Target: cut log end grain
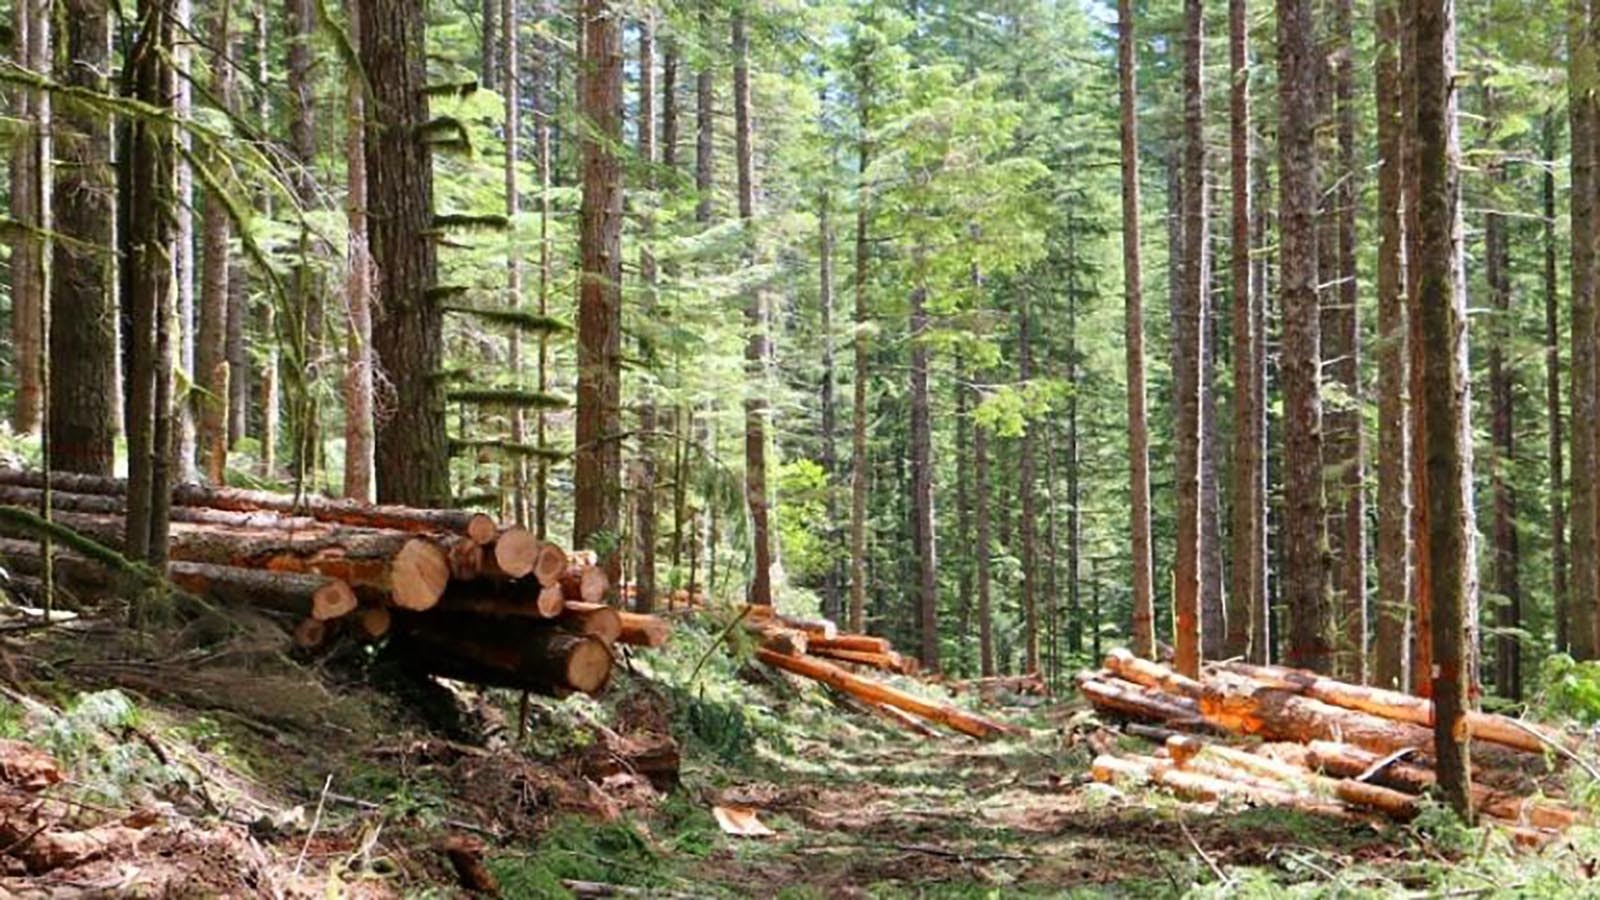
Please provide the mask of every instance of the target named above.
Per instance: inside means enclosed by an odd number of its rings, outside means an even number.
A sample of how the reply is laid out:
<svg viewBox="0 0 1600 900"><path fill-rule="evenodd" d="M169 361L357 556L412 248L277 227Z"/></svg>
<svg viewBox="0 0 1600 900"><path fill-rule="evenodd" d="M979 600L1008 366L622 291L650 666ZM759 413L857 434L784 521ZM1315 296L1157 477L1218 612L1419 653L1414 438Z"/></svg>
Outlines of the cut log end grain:
<svg viewBox="0 0 1600 900"><path fill-rule="evenodd" d="M560 584L542 587L537 596L534 609L541 618L554 618L560 615L566 604L566 594Z"/></svg>
<svg viewBox="0 0 1600 900"><path fill-rule="evenodd" d="M582 640L572 646L566 653L564 671L564 682L573 689L585 693L595 693L601 690L609 680L613 662L611 652L604 642L591 636L583 636Z"/></svg>
<svg viewBox="0 0 1600 900"><path fill-rule="evenodd" d="M344 616L355 610L358 604L357 596L349 584L341 580L333 579L315 591L312 597L312 618L321 621L327 621Z"/></svg>
<svg viewBox="0 0 1600 900"><path fill-rule="evenodd" d="M594 636L609 644L617 643L622 631L622 622L620 614L615 608L601 604L568 601L557 621L564 626L579 633Z"/></svg>
<svg viewBox="0 0 1600 900"><path fill-rule="evenodd" d="M394 606L413 611L424 611L438 604L450 580L449 562L444 552L431 539L413 538L405 543L391 564L391 587Z"/></svg>
<svg viewBox="0 0 1600 900"><path fill-rule="evenodd" d="M474 513L468 520L463 533L475 544L479 546L487 546L495 541L499 533L499 528L493 518L483 513Z"/></svg>
<svg viewBox="0 0 1600 900"><path fill-rule="evenodd" d="M501 532L493 544L493 551L496 564L505 575L514 579L525 577L534 571L537 559L541 551L542 542L529 530L518 526L513 526Z"/></svg>
<svg viewBox="0 0 1600 900"><path fill-rule="evenodd" d="M318 648L325 642L328 636L328 627L326 622L313 618L308 617L300 622L295 628L293 634L294 641L297 647L309 650Z"/></svg>
<svg viewBox="0 0 1600 900"><path fill-rule="evenodd" d="M485 548L471 539L463 538L451 542L447 555L452 579L459 581L469 581L477 579L483 573Z"/></svg>
<svg viewBox="0 0 1600 900"><path fill-rule="evenodd" d="M533 573L537 581L543 586L547 587L559 584L568 567L568 553L557 544L547 541L540 544L534 564Z"/></svg>
<svg viewBox="0 0 1600 900"><path fill-rule="evenodd" d="M387 634L392 625L392 616L387 606L377 605L362 608L357 615L357 622L361 632L369 639L376 640Z"/></svg>

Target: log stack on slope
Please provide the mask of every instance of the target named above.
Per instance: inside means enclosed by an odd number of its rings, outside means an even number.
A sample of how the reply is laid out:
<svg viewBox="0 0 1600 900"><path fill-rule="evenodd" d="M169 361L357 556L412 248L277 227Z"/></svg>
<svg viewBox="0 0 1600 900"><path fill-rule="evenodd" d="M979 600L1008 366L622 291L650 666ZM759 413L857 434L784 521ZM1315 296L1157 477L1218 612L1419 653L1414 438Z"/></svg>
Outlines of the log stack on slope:
<svg viewBox="0 0 1600 900"><path fill-rule="evenodd" d="M1099 781L1158 785L1188 799L1210 802L1224 799L1292 807L1344 817L1376 817L1406 821L1418 814L1418 797L1434 787L1432 702L1401 693L1343 682L1301 670L1227 662L1210 665L1197 680L1117 649L1108 656L1103 669L1078 675L1078 690L1102 717L1125 723L1128 731L1158 743L1151 755L1103 754L1094 761L1091 775ZM1586 816L1561 802L1554 769L1572 748L1564 734L1502 715L1474 712L1466 720L1472 739L1474 805L1484 819L1505 826L1519 843L1543 844ZM1251 740L1250 749L1228 745L1228 738Z"/></svg>
<svg viewBox="0 0 1600 900"><path fill-rule="evenodd" d="M221 604L252 606L290 617L297 646L320 649L338 637L387 642L395 657L420 672L479 683L546 692L597 691L609 680L615 643L659 647L671 631L665 620L608 607L609 580L590 554L571 554L517 526L502 527L482 512L368 505L342 500L196 485L174 486L168 578L185 590ZM59 473L51 476L54 521L111 549L122 550L126 484L119 479ZM56 576L82 592L113 593L119 588L113 575L58 545L55 564ZM0 523L0 567L32 576L44 569L35 536ZM0 504L38 509L44 481L38 472L0 468Z"/></svg>

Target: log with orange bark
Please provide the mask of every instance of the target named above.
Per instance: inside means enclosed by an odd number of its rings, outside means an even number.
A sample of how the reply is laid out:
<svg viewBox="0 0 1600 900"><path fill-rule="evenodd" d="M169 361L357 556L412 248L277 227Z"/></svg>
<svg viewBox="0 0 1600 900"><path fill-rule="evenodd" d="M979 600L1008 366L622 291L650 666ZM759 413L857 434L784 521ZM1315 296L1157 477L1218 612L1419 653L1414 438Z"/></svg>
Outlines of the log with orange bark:
<svg viewBox="0 0 1600 900"><path fill-rule="evenodd" d="M847 671L829 662L803 655L791 656L763 648L756 651L758 659L770 666L821 682L863 701L891 706L974 737L986 739L1017 732L1015 728L946 704L932 702L865 677Z"/></svg>
<svg viewBox="0 0 1600 900"><path fill-rule="evenodd" d="M643 647L659 647L670 639L672 626L668 621L655 615L623 611L619 611L622 629L618 639L620 643Z"/></svg>
<svg viewBox="0 0 1600 900"><path fill-rule="evenodd" d="M902 673L906 671L905 663L899 654L892 651L886 653L819 647L817 640L808 638L808 646L806 652L814 656L825 658L896 673Z"/></svg>
<svg viewBox="0 0 1600 900"><path fill-rule="evenodd" d="M212 487L196 484L180 484L172 487L173 506L207 508L239 512L269 511L304 516L325 522L358 527L419 533L447 532L467 535L483 545L492 541L499 530L491 517L479 512L450 509L428 509L389 505L370 505L348 500L328 498L310 494L294 495L225 487ZM124 479L54 471L51 475L52 490L61 493L126 496L126 483ZM0 468L0 485L37 489L43 486L43 476L35 470Z"/></svg>
<svg viewBox="0 0 1600 900"><path fill-rule="evenodd" d="M325 575L355 585L389 590L394 604L409 609L425 609L437 602L449 580L449 560L436 541L404 531L383 531L318 523L317 527L303 531L279 528L229 528L210 524L173 522L168 548L170 559L246 569L261 569L279 572ZM123 521L119 517L82 513L60 512L53 517L61 525L114 549L123 549Z"/></svg>
<svg viewBox="0 0 1600 900"><path fill-rule="evenodd" d="M1168 667L1119 650L1107 655L1107 667L1122 678L1173 697L1195 700L1202 715L1221 731L1281 741L1341 740L1382 754L1410 747L1431 755L1433 743L1431 728L1414 721L1422 704L1431 712L1430 701L1312 676L1291 681L1287 675L1298 670L1281 669L1267 670L1225 662L1202 681L1179 674ZM1543 759L1505 743L1479 743L1474 743L1474 762L1506 769L1544 768ZM1355 708L1355 697L1382 698L1390 703L1367 703L1368 709ZM1489 731L1502 737L1507 726L1500 721ZM1488 722L1505 717L1479 716L1475 721ZM1382 715L1380 711L1393 713L1408 710L1404 717ZM1320 697L1344 699L1338 705ZM1524 731L1524 739L1535 740Z"/></svg>
<svg viewBox="0 0 1600 900"><path fill-rule="evenodd" d="M1394 691L1342 682L1307 671L1277 666L1262 666L1236 662L1227 662L1220 665L1223 670L1243 675L1274 688L1294 692L1331 705L1432 728L1433 724L1433 705L1430 700ZM1497 714L1469 711L1466 715L1466 724L1472 739L1499 744L1529 753L1543 754L1548 746L1571 746L1564 735L1541 726Z"/></svg>
<svg viewBox="0 0 1600 900"><path fill-rule="evenodd" d="M1436 782L1436 773L1430 768L1373 753L1345 744L1329 741L1314 741L1308 747L1307 764L1328 774L1348 778L1356 778L1412 794L1420 794L1431 790ZM1475 782L1472 786L1474 807L1481 812L1497 818L1538 827L1564 829L1585 820L1585 816L1572 808L1551 799L1526 796Z"/></svg>
<svg viewBox="0 0 1600 900"><path fill-rule="evenodd" d="M356 596L351 587L343 580L312 574L277 573L192 562L177 561L169 564L168 579L193 595L205 597L217 603L253 607L322 620L337 618L355 607ZM55 576L63 583L85 594L114 593L118 587L115 577L99 564L72 553L58 551L54 559ZM44 572L38 545L30 541L0 539L0 567L16 573L37 576Z"/></svg>

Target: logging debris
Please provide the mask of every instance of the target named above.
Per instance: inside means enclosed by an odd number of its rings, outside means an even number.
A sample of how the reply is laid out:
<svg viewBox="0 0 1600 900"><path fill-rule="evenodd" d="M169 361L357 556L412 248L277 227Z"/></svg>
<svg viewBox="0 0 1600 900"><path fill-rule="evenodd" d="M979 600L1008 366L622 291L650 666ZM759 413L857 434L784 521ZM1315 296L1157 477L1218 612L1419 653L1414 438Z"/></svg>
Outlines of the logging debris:
<svg viewBox="0 0 1600 900"><path fill-rule="evenodd" d="M1347 683L1306 671L1231 662L1214 663L1194 679L1120 649L1109 654L1102 669L1082 672L1075 679L1081 694L1102 717L1125 724L1127 732L1156 744L1151 754L1103 752L1092 761L1091 777L1104 783L1158 786L1184 799L1212 803L1226 801L1290 808L1340 818L1371 818L1407 822L1419 815L1422 797L1434 787L1431 701L1396 692ZM1571 741L1559 732L1497 714L1475 713L1469 718L1474 764L1473 803L1480 817L1500 827L1520 846L1542 846L1576 823L1588 823L1587 813L1565 803L1553 776L1559 763L1544 752L1545 746L1570 747ZM1249 750L1228 744L1228 738L1256 741Z"/></svg>

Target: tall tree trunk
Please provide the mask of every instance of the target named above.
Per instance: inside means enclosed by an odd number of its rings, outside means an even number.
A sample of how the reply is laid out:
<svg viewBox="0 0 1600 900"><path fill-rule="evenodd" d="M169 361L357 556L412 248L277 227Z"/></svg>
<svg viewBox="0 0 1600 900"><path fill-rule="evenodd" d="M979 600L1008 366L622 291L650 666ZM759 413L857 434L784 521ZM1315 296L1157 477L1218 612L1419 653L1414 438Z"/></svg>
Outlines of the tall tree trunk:
<svg viewBox="0 0 1600 900"><path fill-rule="evenodd" d="M144 212L130 217L123 250L131 274L131 289L127 298L131 311L128 406L129 478L125 544L127 554L162 569L166 560L170 501L168 464L170 460L172 347L171 343L173 218L168 214L175 203L174 134L169 120L139 116L130 124L130 209ZM135 98L158 109L171 109L175 77L170 61L176 0L141 0L137 8L139 33L129 58Z"/></svg>
<svg viewBox="0 0 1600 900"><path fill-rule="evenodd" d="M200 390L196 398L196 443L200 456L201 474L215 485L224 483L227 458L227 417L230 394L227 337L228 308L231 301L229 246L233 230L226 199L219 191L205 187L202 220L202 267L200 304L196 338L195 373ZM234 110L232 0L224 0L213 16L210 53L211 91L225 109ZM220 172L223 160L210 158L206 164L215 172Z"/></svg>
<svg viewBox="0 0 1600 900"><path fill-rule="evenodd" d="M508 223L512 223L508 236L515 234L515 223L522 211L518 175L521 158L521 83L519 34L520 18L516 0L493 0L501 5L499 20L501 29L497 61L500 65L504 115L503 136L503 165L504 199ZM519 454L502 461L502 491L506 464L510 466L513 520L521 527L528 524L527 483L527 459ZM506 254L506 302L509 309L520 310L523 304L523 270L520 248L508 239ZM520 387L525 385L523 374L523 337L520 329L512 328L508 337L508 362L514 384ZM519 445L527 443L525 411L519 407L511 411L511 441Z"/></svg>
<svg viewBox="0 0 1600 900"><path fill-rule="evenodd" d="M655 399L648 385L640 402L637 475L635 486L636 536L635 608L646 614L653 610L656 594L655 578L656 516L655 503L658 441L656 436L658 417ZM639 69L638 92L638 155L646 167L645 188L653 194L646 204L655 202L654 194L657 188L655 172L655 113L654 12L646 11L639 21L638 52ZM657 316L657 272L654 254L654 216L647 210L641 217L643 230L639 262L643 290L641 299L646 317ZM647 363L654 364L654 350L647 338L640 336L640 355ZM506 22L510 22L510 7L515 0L506 0L508 7Z"/></svg>
<svg viewBox="0 0 1600 900"><path fill-rule="evenodd" d="M1556 191L1554 169L1546 167L1542 178L1543 230L1543 287L1545 322L1546 414L1548 425L1548 494L1550 506L1551 586L1555 624L1555 651L1567 652L1570 640L1570 599L1568 593L1568 562L1566 536L1566 487L1563 458L1564 442L1560 384L1559 319L1557 305ZM1546 159L1554 159L1556 152L1556 121L1554 113L1547 113L1544 122L1544 147Z"/></svg>
<svg viewBox="0 0 1600 900"><path fill-rule="evenodd" d="M829 557L823 592L824 614L835 622L843 617L842 589L843 573L838 545L839 531L838 487L840 476L837 447L836 346L833 323L834 281L833 257L835 240L831 215L831 191L825 187L819 194L818 209L818 299L823 346L823 369L820 390L821 420L821 459L826 479L826 551ZM959 513L964 523L966 516L965 503L961 503Z"/></svg>
<svg viewBox="0 0 1600 900"><path fill-rule="evenodd" d="M104 250L114 242L109 118L101 112L67 105L57 119L55 180L53 199L55 226L64 239L53 243L49 352L52 377L48 423L52 466L57 470L112 475L116 416L112 401L117 393L114 364L117 352L112 260ZM101 92L108 89L110 27L107 10L101 0L64 0L64 24L56 76L65 85Z"/></svg>
<svg viewBox="0 0 1600 900"><path fill-rule="evenodd" d="M277 323L277 304L270 299L261 305L261 316L259 333L268 344L268 351L264 354L260 389L261 447L261 475L268 479L278 478L277 454L280 437L280 367L281 345ZM256 116L258 127L269 134L273 125L270 97L268 88L270 36L267 0L257 0L254 19L257 97ZM273 208L271 191L263 189L256 194L257 212L270 217Z"/></svg>
<svg viewBox="0 0 1600 900"><path fill-rule="evenodd" d="M1570 493L1571 538L1570 615L1569 641L1572 655L1579 660L1597 657L1596 605L1600 590L1600 561L1597 557L1596 439L1594 429L1584 424L1595 422L1597 381L1595 351L1596 227L1594 105L1589 99L1596 84L1595 37L1588 26L1589 2L1572 0L1569 5L1569 108L1571 139L1571 419L1572 423Z"/></svg>
<svg viewBox="0 0 1600 900"><path fill-rule="evenodd" d="M1411 447L1412 541L1410 679L1413 692L1428 697L1433 687L1429 672L1433 666L1430 571L1432 530L1429 523L1428 476L1425 441L1427 408L1425 402L1422 315L1419 305L1422 252L1420 214L1420 175L1417 136L1418 97L1415 70L1417 54L1416 3L1407 3L1402 7L1401 38L1402 53L1401 92L1405 136L1403 142L1403 201L1408 309L1408 333Z"/></svg>
<svg viewBox="0 0 1600 900"><path fill-rule="evenodd" d="M291 400L293 412L290 423L294 441L294 476L296 483L315 483L320 454L320 425L314 399L323 353L323 301L312 261L314 235L303 217L290 282ZM293 192L302 217L317 206L317 189L314 174L316 159L316 137L313 92L313 41L318 28L313 0L287 0L286 19L290 28L287 59L288 91L290 102L290 147L293 158ZM375 93L382 93L385 88L375 85ZM374 23L363 22L381 31ZM416 103L425 106L425 98Z"/></svg>
<svg viewBox="0 0 1600 900"><path fill-rule="evenodd" d="M1033 428L1036 423L1028 423L1020 438L1017 490L1020 501L1019 535L1024 629L1024 674L1039 673L1040 638L1037 606L1038 580L1038 560L1035 529L1037 507ZM1017 295L1018 375L1021 385L1027 386L1033 377L1031 326L1028 290L1024 288ZM914 412L917 404L926 405L926 366L913 362L913 378L920 370L924 393L913 395ZM927 428L927 413L924 409L922 417L913 419L913 427ZM913 323L913 338L917 338L926 327L925 312L922 324ZM918 315L920 298L914 296L913 316ZM925 436L919 431L914 437L914 447Z"/></svg>
<svg viewBox="0 0 1600 900"><path fill-rule="evenodd" d="M1333 98L1335 103L1338 162L1333 200L1333 234L1337 237L1335 265L1337 287L1325 349L1331 376L1340 386L1344 396L1328 417L1330 464L1337 466L1340 483L1339 550L1336 589L1342 601L1342 673L1357 683L1366 681L1366 518L1364 496L1365 475L1361 369L1361 339L1356 262L1357 166L1355 152L1353 0L1337 0L1334 13Z"/></svg>
<svg viewBox="0 0 1600 900"><path fill-rule="evenodd" d="M698 223L709 223L713 217L715 152L714 91L714 71L708 61L696 71L696 154L695 185L697 200L695 218ZM708 0L698 0L698 25L700 38L708 47L713 39Z"/></svg>
<svg viewBox="0 0 1600 900"><path fill-rule="evenodd" d="M857 150L857 192L855 222L853 287L854 299L852 443L852 478L850 544L851 587L849 623L852 631L863 632L867 570L866 520L868 511L867 401L869 376L867 283L870 260L869 227L871 194L867 174L871 158L871 142L873 85L870 66L863 63L857 71L856 95L859 132ZM980 567L980 586L986 586L984 569Z"/></svg>
<svg viewBox="0 0 1600 900"><path fill-rule="evenodd" d="M364 4L360 39L361 61L373 89L368 114L366 156L371 253L378 287L376 298L381 314L373 324L373 352L394 389L394 411L377 430L375 452L378 499L427 507L448 504L450 491L443 391L436 373L442 365L442 312L431 290L437 282L436 246L429 236L433 223L433 172L429 152L419 136L428 116L426 98L425 18L422 6L405 0L359 0Z"/></svg>
<svg viewBox="0 0 1600 900"><path fill-rule="evenodd" d="M1493 530L1493 564L1496 591L1501 598L1496 617L1499 630L1495 644L1495 686L1500 696L1516 700L1521 699L1520 656L1521 600L1516 499L1510 476L1515 466L1515 390L1513 366L1507 361L1504 349L1517 339L1510 303L1509 242L1505 217L1493 211L1500 198L1498 194L1492 196L1484 227L1484 263L1491 308L1496 312L1494 334L1488 353L1493 458L1492 477L1494 519ZM1496 159L1489 164L1490 183L1503 190L1505 179L1505 161ZM1493 95L1486 92L1486 119L1494 121Z"/></svg>
<svg viewBox="0 0 1600 900"><path fill-rule="evenodd" d="M550 228L552 217L551 189L552 167L552 133L554 110L547 84L555 67L551 42L537 37L534 48L539 60L533 80L533 110L535 117L535 149L539 194L539 232L537 310L541 317L548 317L550 292L553 273ZM536 412L535 429L535 445L539 451L536 464L533 517L535 533L543 541L548 535L549 470L548 447L548 426L545 410ZM549 338L541 333L538 346L536 380L537 389L542 393L549 392Z"/></svg>
<svg viewBox="0 0 1600 900"><path fill-rule="evenodd" d="M750 515L754 570L748 594L750 604L771 606L773 599L771 583L772 544L769 532L769 507L766 467L766 448L768 337L764 285L751 285L746 288L745 318L747 326L745 424L745 493ZM739 214L743 232L743 251L746 270L756 267L758 255L754 207L753 137L748 38L743 11L736 11L732 18L732 40L734 60L734 94Z"/></svg>
<svg viewBox="0 0 1600 900"><path fill-rule="evenodd" d="M372 266L369 245L368 200L365 127L366 117L365 87L358 72L347 73L346 96L346 134L345 149L347 173L346 215L348 224L346 285L347 329L345 388L345 441L344 496L371 503L376 494L374 482L374 389L372 347ZM360 0L348 0L349 23L353 38L358 44L363 26Z"/></svg>
<svg viewBox="0 0 1600 900"><path fill-rule="evenodd" d="M13 358L17 382L11 427L19 434L37 433L40 429L44 388L39 377L46 336L39 332L40 313L44 299L44 286L39 277L42 252L42 209L39 202L43 173L39 170L36 150L51 101L46 91L17 87L14 96L17 116L25 127L21 128L12 148L10 210L19 227L15 231L10 262L11 278ZM14 20L12 41L18 66L49 75L50 18L48 0L17 0L13 5Z"/></svg>
<svg viewBox="0 0 1600 900"><path fill-rule="evenodd" d="M1081 423L1079 398L1076 391L1069 393L1066 400L1067 432L1066 439L1067 539L1068 649L1075 657L1083 651L1083 621L1081 605L1080 579L1083 546L1081 457L1080 428ZM1068 243L1069 257L1072 261L1067 277L1067 329L1066 378L1067 384L1077 384L1080 376L1078 344L1079 340L1076 234L1069 217ZM1056 542L1052 538L1052 550Z"/></svg>
<svg viewBox="0 0 1600 900"><path fill-rule="evenodd" d="M1181 285L1173 301L1176 404L1175 428L1177 537L1174 600L1176 623L1176 668L1194 678L1199 672L1202 639L1200 609L1202 542L1201 511L1202 475L1200 466L1204 433L1202 371L1206 349L1206 320L1208 277L1206 151L1204 142L1203 37L1203 5L1201 0L1185 0L1184 75L1184 128L1182 208L1183 236Z"/></svg>
<svg viewBox="0 0 1600 900"><path fill-rule="evenodd" d="M483 87L491 91L499 89L503 66L500 54L503 34L515 30L509 19L502 30L501 23L503 18L500 8L504 0L482 0L480 16L480 80ZM506 85L510 85L515 80L514 69L507 69Z"/></svg>
<svg viewBox="0 0 1600 900"><path fill-rule="evenodd" d="M1264 416L1257 404L1258 383L1265 375L1255 367L1258 341L1256 306L1262 299L1253 291L1250 102L1247 0L1229 0L1230 137L1232 330L1232 363L1234 383L1231 533L1232 563L1224 655L1257 657L1260 648L1251 646L1252 617L1261 615L1264 604L1264 530L1260 491Z"/></svg>
<svg viewBox="0 0 1600 900"><path fill-rule="evenodd" d="M1418 0L1416 73L1418 103L1417 131L1422 239L1419 306L1422 314L1426 428L1418 437L1424 441L1428 472L1430 520L1436 528L1429 546L1433 644L1432 697L1436 713L1434 730L1439 788L1451 805L1462 817L1471 820L1470 761L1463 719L1469 705L1470 651L1468 617L1472 611L1471 500L1471 447L1465 442L1469 404L1467 380L1465 299L1459 266L1461 224L1457 199L1459 150L1456 126L1454 0Z"/></svg>
<svg viewBox="0 0 1600 900"><path fill-rule="evenodd" d="M1319 182L1314 133L1314 114L1316 66L1311 35L1315 34L1311 0L1277 0L1279 66L1280 236L1280 287L1282 294L1282 348L1280 365L1283 388L1285 445L1284 460L1285 603L1290 621L1287 661L1292 665L1328 673L1332 662L1332 618L1325 559L1325 507L1322 478L1322 417L1319 376L1321 354L1318 294L1318 249L1315 222Z"/></svg>
<svg viewBox="0 0 1600 900"><path fill-rule="evenodd" d="M1136 52L1132 0L1118 0L1118 25L1123 269L1124 273L1124 335L1127 375L1130 476L1132 604L1131 634L1134 652L1146 658L1155 657L1155 646L1149 468L1143 338L1143 306L1140 265L1139 178L1137 125ZM987 544L980 538L980 546L987 560Z"/></svg>
<svg viewBox="0 0 1600 900"><path fill-rule="evenodd" d="M917 570L917 588L921 657L924 668L932 672L940 672L940 652L938 628L937 563L934 529L932 436L929 382L929 318L926 307L927 297L924 250L918 246L913 252L913 267L919 270L917 286L913 288L910 303L911 370L910 376L911 428L910 440L912 529ZM1038 670L1037 620L1030 593L1026 603L1028 672ZM1024 450L1024 458L1030 461L1023 478L1031 478L1031 451ZM1031 508L1030 489L1023 487L1023 503ZM1033 562L1025 548L1023 565L1026 573Z"/></svg>
<svg viewBox="0 0 1600 900"><path fill-rule="evenodd" d="M181 127L175 132L180 151L175 158L177 186L176 225L174 260L177 299L178 363L185 386L200 383L196 371L196 283L193 172L189 162L193 141L187 127ZM193 64L194 33L192 0L177 0L173 62L178 73L173 108L178 122L192 122ZM197 479L197 435L195 393L187 388L178 398L177 440L174 449L174 462L180 481L191 482Z"/></svg>
<svg viewBox="0 0 1600 900"><path fill-rule="evenodd" d="M589 124L581 140L582 186L580 249L582 278L579 305L577 405L574 486L574 547L608 550L603 562L615 585L618 581L619 555L614 547L596 547L596 542L614 541L620 529L620 398L621 280L622 172L615 148L621 137L622 101L621 35L618 10L607 0L583 0L582 26L585 36L580 95L582 114Z"/></svg>
<svg viewBox="0 0 1600 900"><path fill-rule="evenodd" d="M976 526L976 547L975 554L980 644L980 674L986 678L996 673L991 589L992 591L990 561L992 553L990 521L988 430L982 422L974 422L974 482L973 486Z"/></svg>
<svg viewBox="0 0 1600 900"><path fill-rule="evenodd" d="M1371 682L1386 689L1405 689L1407 615L1410 599L1410 436L1408 404L1408 353L1405 239L1402 215L1403 146L1404 118L1401 105L1399 48L1400 42L1400 0L1379 0L1374 11L1377 44L1374 88L1377 106L1379 241L1376 274L1378 301L1378 418L1377 553L1378 585Z"/></svg>

